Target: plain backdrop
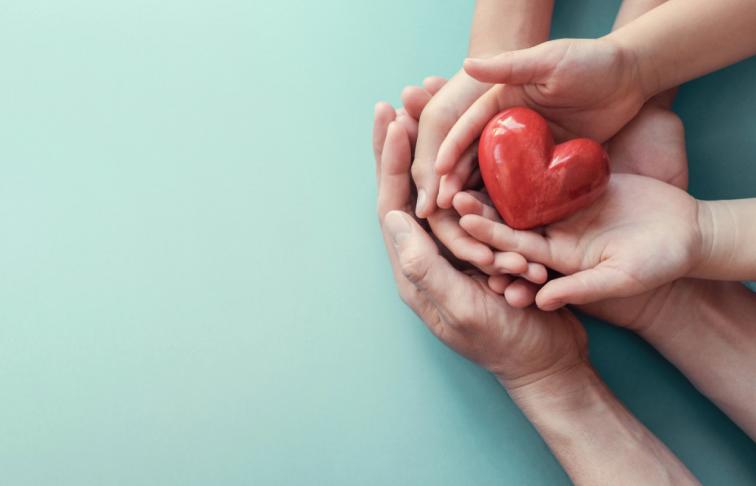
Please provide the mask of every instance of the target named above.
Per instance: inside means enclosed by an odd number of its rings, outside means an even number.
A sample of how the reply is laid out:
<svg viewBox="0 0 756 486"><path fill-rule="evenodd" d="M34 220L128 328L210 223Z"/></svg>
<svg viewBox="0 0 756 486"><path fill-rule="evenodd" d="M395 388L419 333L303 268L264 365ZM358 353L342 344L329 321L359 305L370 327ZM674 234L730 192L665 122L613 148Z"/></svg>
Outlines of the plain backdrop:
<svg viewBox="0 0 756 486"><path fill-rule="evenodd" d="M464 57L473 2L442 1L78 0L0 0L0 483L10 485L418 485L569 484L568 479L536 433L492 377L439 344L397 296L377 226L370 134L373 104L381 98L396 104L401 88L431 74L452 75ZM655 351L629 333L589 320L592 360L616 394L707 484L756 484L756 446ZM706 198L756 196L756 61L751 60L683 86L676 105L686 124L694 195ZM553 36L598 36L609 30L618 1L558 1Z"/></svg>

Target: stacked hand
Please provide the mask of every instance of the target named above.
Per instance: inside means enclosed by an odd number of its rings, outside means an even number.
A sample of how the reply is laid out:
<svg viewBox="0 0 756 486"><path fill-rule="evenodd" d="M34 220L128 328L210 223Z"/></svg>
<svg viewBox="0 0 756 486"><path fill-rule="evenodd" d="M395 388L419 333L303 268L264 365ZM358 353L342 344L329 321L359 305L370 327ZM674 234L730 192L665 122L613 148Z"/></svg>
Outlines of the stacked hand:
<svg viewBox="0 0 756 486"><path fill-rule="evenodd" d="M441 254L434 240L410 214L414 201L410 173L412 138L405 126L413 126L406 112L394 113L390 106L380 103L377 107L374 137L378 182L378 214L387 248L402 299L422 318L432 332L453 349L491 371L510 389L516 388L585 364L586 356L586 338L584 330L575 317L565 310L547 314L534 308L521 310L512 308L504 298L490 289L483 274L474 270L463 272L454 268Z"/></svg>

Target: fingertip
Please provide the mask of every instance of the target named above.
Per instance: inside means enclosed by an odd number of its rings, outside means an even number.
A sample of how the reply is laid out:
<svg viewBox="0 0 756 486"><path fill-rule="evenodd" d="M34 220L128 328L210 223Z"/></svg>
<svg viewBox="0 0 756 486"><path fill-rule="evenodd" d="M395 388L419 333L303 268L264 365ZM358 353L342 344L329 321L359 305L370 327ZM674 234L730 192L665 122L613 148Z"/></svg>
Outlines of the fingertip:
<svg viewBox="0 0 756 486"><path fill-rule="evenodd" d="M427 207L431 205L430 199L426 190L424 189L419 189L417 196L415 212L418 218L426 218L432 211Z"/></svg>
<svg viewBox="0 0 756 486"><path fill-rule="evenodd" d="M474 219L474 215L472 214L465 214L461 216L459 220L459 224L463 229L469 233L469 229L473 223Z"/></svg>
<svg viewBox="0 0 756 486"><path fill-rule="evenodd" d="M548 272L545 266L539 263L528 262L527 265L526 273L528 277L528 280L536 284L543 284L547 281L548 277Z"/></svg>
<svg viewBox="0 0 756 486"><path fill-rule="evenodd" d="M524 273L527 269L527 262L523 256L517 253L511 252L496 252L494 266L499 272L518 275Z"/></svg>
<svg viewBox="0 0 756 486"><path fill-rule="evenodd" d="M504 296L508 304L512 307L520 309L530 306L533 302L532 297L527 290L517 286L515 282L506 289L504 293Z"/></svg>
<svg viewBox="0 0 756 486"><path fill-rule="evenodd" d="M449 164L445 159L447 158L442 154L442 149L440 149L438 155L437 159L434 163L433 168L436 173L441 176L446 175L450 172L453 167L453 164Z"/></svg>
<svg viewBox="0 0 756 486"><path fill-rule="evenodd" d="M387 140L391 138L392 139L397 137L401 129L401 125L398 121L394 120L393 120L388 124L387 129Z"/></svg>
<svg viewBox="0 0 756 486"><path fill-rule="evenodd" d="M487 246L481 243L476 243L474 253L476 253L473 263L480 266L488 266L494 263L495 256L492 250Z"/></svg>
<svg viewBox="0 0 756 486"><path fill-rule="evenodd" d="M463 64L463 68L468 74L472 75L481 65L481 59L469 57L464 60Z"/></svg>
<svg viewBox="0 0 756 486"><path fill-rule="evenodd" d="M450 175L443 176L440 180L438 197L437 198L437 204L439 208L448 209L452 207L453 198L458 193L458 183L451 173Z"/></svg>
<svg viewBox="0 0 756 486"><path fill-rule="evenodd" d="M556 296L550 295L551 293L548 284L542 288L536 295L535 301L538 308L542 310L547 312L554 311L564 306L565 302L560 298Z"/></svg>
<svg viewBox="0 0 756 486"><path fill-rule="evenodd" d="M466 214L461 217L459 221L460 226L464 229L469 233L475 233L477 229L479 229L480 224L482 224L487 220L476 214L472 213L470 214Z"/></svg>
<svg viewBox="0 0 756 486"><path fill-rule="evenodd" d="M379 117L388 113L394 110L390 104L382 100L377 102L374 106L374 113L375 117Z"/></svg>
<svg viewBox="0 0 756 486"><path fill-rule="evenodd" d="M507 288L511 281L510 277L503 275L492 275L494 276L489 276L488 281L489 288L493 291L498 294L504 295Z"/></svg>

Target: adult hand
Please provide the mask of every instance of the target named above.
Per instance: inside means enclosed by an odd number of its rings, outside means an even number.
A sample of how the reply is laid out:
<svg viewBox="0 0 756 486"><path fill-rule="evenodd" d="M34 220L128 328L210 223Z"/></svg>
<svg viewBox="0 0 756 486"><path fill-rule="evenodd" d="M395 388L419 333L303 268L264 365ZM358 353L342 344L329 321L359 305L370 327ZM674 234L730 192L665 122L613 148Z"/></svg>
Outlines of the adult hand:
<svg viewBox="0 0 756 486"><path fill-rule="evenodd" d="M462 114L482 95L487 92L492 85L475 79L461 69L436 93L426 101L427 105L419 113L419 132L415 154L415 159L412 165L412 174L418 193L416 204L416 213L418 217L427 218L437 207L449 209L452 195L459 190L464 182L460 174L471 170L474 151L471 149L459 154L460 166L456 171L449 171L449 175L442 181L435 171L434 166L439 148L449 131ZM406 99L414 94L410 91L405 91L403 98L406 107Z"/></svg>
<svg viewBox="0 0 756 486"><path fill-rule="evenodd" d="M577 319L565 310L548 314L534 309L519 310L510 307L502 297L488 288L485 276L478 272L462 273L441 256L432 238L410 214L413 203L410 172L411 144L407 133L399 122L388 123L387 133L382 137L378 128L375 132L376 140L385 139L377 164L378 184L378 214L395 277L401 297L421 318L435 335L451 348L494 373L510 390L586 363L586 334ZM383 126L386 116L376 116L377 126Z"/></svg>
<svg viewBox="0 0 756 486"><path fill-rule="evenodd" d="M434 211L427 219L435 238L458 259L468 262L488 275L504 274L521 276L526 281L543 284L548 276L545 267L538 263L529 263L520 254L503 252L493 253L490 248L471 237L459 226L460 215L454 210L445 208ZM415 145L417 134L417 123L429 102L433 99L446 83L445 79L438 77L429 77L424 80L423 86L406 86L401 96L404 107L397 116L397 120L401 121L409 136L411 145ZM458 165L454 173L443 177L441 189L442 196L446 187L455 192L463 188L474 189L481 188L482 184L477 167L477 160L473 154L465 154L465 163ZM523 284L517 282L509 289L510 304L516 306L529 305L526 301L519 297ZM377 107L379 121L390 120L393 109L388 104L380 103ZM482 192L474 191L475 196L487 202L487 196ZM376 130L385 132L385 123L378 123ZM376 144L383 141L382 137L376 135Z"/></svg>

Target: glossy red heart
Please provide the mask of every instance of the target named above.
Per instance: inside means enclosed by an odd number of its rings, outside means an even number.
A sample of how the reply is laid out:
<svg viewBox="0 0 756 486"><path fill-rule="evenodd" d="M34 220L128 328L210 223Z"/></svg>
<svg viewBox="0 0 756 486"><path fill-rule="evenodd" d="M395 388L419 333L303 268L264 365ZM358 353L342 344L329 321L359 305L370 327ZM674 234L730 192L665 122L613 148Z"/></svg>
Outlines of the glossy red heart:
<svg viewBox="0 0 756 486"><path fill-rule="evenodd" d="M544 118L534 111L523 107L515 107L501 112L488 123L480 138L478 153L481 174L488 193L498 211L508 225L517 229L528 229L552 223L564 218L594 202L603 192L609 180L608 156L600 144L590 139L574 139L555 146L551 132Z"/></svg>

